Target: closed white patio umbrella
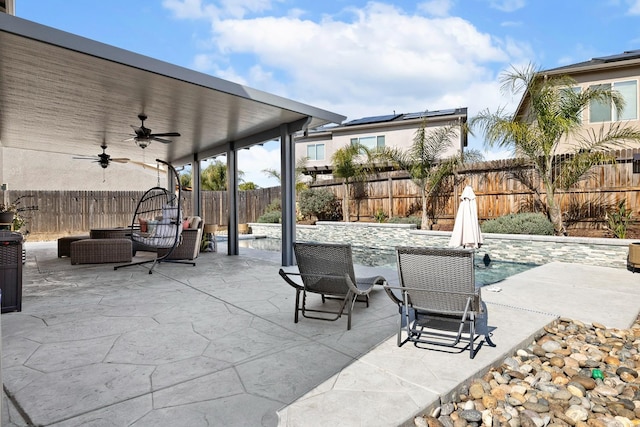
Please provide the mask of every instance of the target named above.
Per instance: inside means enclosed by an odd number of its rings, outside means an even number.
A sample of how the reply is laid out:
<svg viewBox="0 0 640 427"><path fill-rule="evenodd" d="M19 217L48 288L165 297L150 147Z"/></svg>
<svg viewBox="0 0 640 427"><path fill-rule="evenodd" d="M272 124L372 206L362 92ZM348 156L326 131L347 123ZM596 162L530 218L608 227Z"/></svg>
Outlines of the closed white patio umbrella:
<svg viewBox="0 0 640 427"><path fill-rule="evenodd" d="M478 214L475 194L471 186L466 186L463 191L459 208L456 217L453 230L449 244L450 247L478 248L482 245L483 240L478 220Z"/></svg>

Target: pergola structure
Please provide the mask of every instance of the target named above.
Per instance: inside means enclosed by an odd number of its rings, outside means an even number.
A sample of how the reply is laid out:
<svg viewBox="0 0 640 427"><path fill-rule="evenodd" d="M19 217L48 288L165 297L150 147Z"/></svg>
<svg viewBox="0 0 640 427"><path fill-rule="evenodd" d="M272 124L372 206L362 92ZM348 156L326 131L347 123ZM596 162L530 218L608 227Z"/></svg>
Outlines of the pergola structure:
<svg viewBox="0 0 640 427"><path fill-rule="evenodd" d="M0 155L3 147L16 148L71 155L83 152L89 142L94 148L105 135L110 136L109 153L112 157L124 157L139 161L158 158L177 166L191 164L194 177L200 177L200 160L223 154L227 155L229 212L229 255L238 255L238 180L237 151L278 138L281 143L282 235L282 265L293 265L292 243L295 239L295 151L293 135L297 132L329 123L341 123L344 116L101 43L0 12ZM169 144L154 142L144 152L125 137L133 132L129 125L139 123L137 116L141 113L148 115L150 121L144 124L156 131L178 131L182 136ZM199 179L193 179L193 212L201 215ZM9 160L0 156L0 160L5 166ZM51 173L55 173L55 165L51 165Z"/></svg>

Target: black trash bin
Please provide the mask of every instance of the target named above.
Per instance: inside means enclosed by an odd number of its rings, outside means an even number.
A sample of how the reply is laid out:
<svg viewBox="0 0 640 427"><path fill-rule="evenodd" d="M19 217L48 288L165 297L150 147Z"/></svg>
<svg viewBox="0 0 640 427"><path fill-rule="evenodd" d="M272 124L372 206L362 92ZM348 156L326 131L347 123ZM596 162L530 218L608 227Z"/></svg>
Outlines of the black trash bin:
<svg viewBox="0 0 640 427"><path fill-rule="evenodd" d="M21 311L22 295L22 252L23 234L16 232L0 231L0 288L2 297L0 306L2 313L13 311Z"/></svg>

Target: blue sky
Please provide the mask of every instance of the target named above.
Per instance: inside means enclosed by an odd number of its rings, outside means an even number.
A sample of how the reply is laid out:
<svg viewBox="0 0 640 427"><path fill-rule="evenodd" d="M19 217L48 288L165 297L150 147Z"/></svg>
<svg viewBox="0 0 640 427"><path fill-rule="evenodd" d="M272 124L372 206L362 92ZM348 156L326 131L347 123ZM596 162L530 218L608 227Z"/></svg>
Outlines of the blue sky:
<svg viewBox="0 0 640 427"><path fill-rule="evenodd" d="M468 107L470 117L487 108L493 111L501 105L512 109L519 100L500 93L499 74L507 69L532 63L546 69L640 48L640 0L434 0L430 1L292 0L115 0L105 1L67 0L59 2L48 0L16 0L16 16L46 25L345 115L349 120L361 117L462 107ZM278 144L270 143L240 152L239 165L247 179L264 187L278 184L260 171L266 168L279 168ZM470 139L471 148L484 149L480 137ZM506 153L486 152L487 158L505 157Z"/></svg>

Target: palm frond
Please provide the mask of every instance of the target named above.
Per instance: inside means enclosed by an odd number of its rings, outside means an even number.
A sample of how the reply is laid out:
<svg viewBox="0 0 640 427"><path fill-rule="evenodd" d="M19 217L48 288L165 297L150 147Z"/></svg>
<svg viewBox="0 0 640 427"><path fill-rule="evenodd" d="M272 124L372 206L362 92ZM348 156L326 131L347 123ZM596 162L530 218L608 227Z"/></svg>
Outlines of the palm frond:
<svg viewBox="0 0 640 427"><path fill-rule="evenodd" d="M607 162L615 162L615 157L606 152L600 151L582 151L569 156L556 167L557 174L556 181L558 187L567 190L579 182L590 177L589 171L592 170L593 166Z"/></svg>
<svg viewBox="0 0 640 427"><path fill-rule="evenodd" d="M538 202L543 206L554 223L555 232L563 233L565 229L555 192L559 188L567 189L575 185L582 179L588 178L593 166L602 162L610 161L604 151L623 146L630 141L640 142L640 131L615 123L607 128L602 127L599 131L591 130L583 132L582 114L593 102L614 105L618 113L623 112L624 102L623 97L609 86L592 86L584 90L579 89L575 80L568 76L551 76L538 71L531 64L520 70L513 68L501 76L502 90L514 93L523 92L522 103L517 117L505 113L502 107L492 113L486 109L470 120L470 126L478 128L484 133L486 146L497 146L511 149L514 154L533 165L533 174L517 169L510 174L533 191ZM567 155L558 155L566 138L577 135L578 142Z"/></svg>
<svg viewBox="0 0 640 427"><path fill-rule="evenodd" d="M353 143L340 148L334 152L331 159L334 176L345 179L348 183L351 179L358 180L364 179L367 175L373 172L375 160L375 152L363 145L358 143Z"/></svg>
<svg viewBox="0 0 640 427"><path fill-rule="evenodd" d="M590 129L583 136L578 139L578 145L576 151L583 150L608 150L621 148L630 142L636 142L640 141L640 131L634 127L629 126L620 122L614 122L608 126L602 125L598 130Z"/></svg>

